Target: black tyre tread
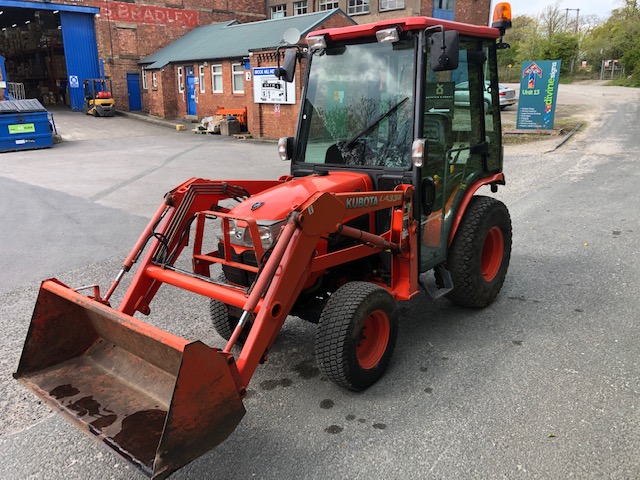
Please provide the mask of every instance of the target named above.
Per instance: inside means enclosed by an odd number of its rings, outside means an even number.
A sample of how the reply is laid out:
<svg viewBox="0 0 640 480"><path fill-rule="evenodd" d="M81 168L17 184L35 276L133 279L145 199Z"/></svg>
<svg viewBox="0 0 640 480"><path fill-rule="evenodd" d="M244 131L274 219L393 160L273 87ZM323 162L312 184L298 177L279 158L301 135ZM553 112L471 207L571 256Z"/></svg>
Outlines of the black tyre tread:
<svg viewBox="0 0 640 480"><path fill-rule="evenodd" d="M315 343L316 357L319 369L326 377L338 385L351 390L360 391L367 388L370 384L362 384L354 379L347 358L348 341L351 322L349 321L368 296L388 296L394 303L394 311L389 319L392 323L389 341L390 351L392 352L395 345L397 334L397 310L395 302L387 290L377 285L368 282L354 281L344 285L330 297L320 317ZM379 365L382 374L390 361L390 354L388 357L382 359Z"/></svg>
<svg viewBox="0 0 640 480"><path fill-rule="evenodd" d="M505 205L495 198L477 195L471 199L452 243L448 256L446 265L452 277L454 288L446 297L452 301L463 306L477 308L485 307L494 301L503 285L510 260L512 236L512 227L508 211ZM481 235L485 223L492 216L506 222L503 232L505 243L504 255L500 270L492 282L488 283L487 288L479 288L477 272L473 272L474 262L478 260L478 252L481 252L484 241L484 235Z"/></svg>
<svg viewBox="0 0 640 480"><path fill-rule="evenodd" d="M217 300L211 299L209 307L210 309L210 317L215 330L220 336L226 340L229 340L233 332L230 320L227 306L223 303Z"/></svg>

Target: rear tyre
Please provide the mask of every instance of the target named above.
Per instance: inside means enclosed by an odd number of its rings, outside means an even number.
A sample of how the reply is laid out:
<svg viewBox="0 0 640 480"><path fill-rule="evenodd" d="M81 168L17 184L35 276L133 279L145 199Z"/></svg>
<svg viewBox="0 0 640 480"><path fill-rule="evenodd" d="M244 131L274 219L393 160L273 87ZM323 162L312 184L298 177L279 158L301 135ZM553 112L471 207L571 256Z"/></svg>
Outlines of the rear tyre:
<svg viewBox="0 0 640 480"><path fill-rule="evenodd" d="M506 206L494 198L482 196L474 196L469 203L453 241L447 259L447 269L451 272L454 288L446 297L452 301L463 306L478 308L484 307L493 302L500 291L505 279L510 260L512 236L511 220Z"/></svg>
<svg viewBox="0 0 640 480"><path fill-rule="evenodd" d="M320 317L315 343L316 358L319 369L325 376L338 385L351 390L358 391L364 390L380 379L388 367L396 342L398 327L398 311L396 302L388 291L377 285L367 282L351 282L344 285L331 295Z"/></svg>
<svg viewBox="0 0 640 480"><path fill-rule="evenodd" d="M220 301L211 299L210 302L210 317L215 330L221 337L228 341L231 337L238 323L240 316L239 308L229 307ZM246 324L238 340L239 343L243 344L246 340L251 325Z"/></svg>

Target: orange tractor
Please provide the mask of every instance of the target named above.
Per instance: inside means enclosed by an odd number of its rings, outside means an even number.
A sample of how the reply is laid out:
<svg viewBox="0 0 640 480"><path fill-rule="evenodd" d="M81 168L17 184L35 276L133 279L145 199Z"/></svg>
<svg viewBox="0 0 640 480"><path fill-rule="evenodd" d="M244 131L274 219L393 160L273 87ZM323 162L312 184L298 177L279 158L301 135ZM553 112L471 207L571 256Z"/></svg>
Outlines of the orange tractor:
<svg viewBox="0 0 640 480"><path fill-rule="evenodd" d="M286 49L278 75L291 82L298 59L306 55L306 72L296 137L280 139L279 154L291 163L291 174L273 181L191 179L169 192L124 262L114 282L103 295L98 286L92 286L88 296L51 278L42 284L20 362L15 377L88 433L154 478L163 478L219 444L233 432L245 413L243 398L257 366L265 361L289 313L317 323L316 358L322 374L349 390L363 391L383 376L395 347L399 316L396 301L408 300L424 291L470 307L486 307L496 298L504 282L511 251L511 222L506 206L493 198L475 195L480 187L504 185L496 55L510 16L496 14L492 28L417 17L318 31L307 36L308 49ZM222 350L164 332L133 316L150 314L152 300L163 283L209 297L213 324L227 343ZM121 279L137 263L135 274L117 309L109 302ZM469 85L469 106L454 105L455 86L463 81ZM484 103L485 80L491 82L492 107ZM508 4L499 4L499 12L510 13Z"/></svg>

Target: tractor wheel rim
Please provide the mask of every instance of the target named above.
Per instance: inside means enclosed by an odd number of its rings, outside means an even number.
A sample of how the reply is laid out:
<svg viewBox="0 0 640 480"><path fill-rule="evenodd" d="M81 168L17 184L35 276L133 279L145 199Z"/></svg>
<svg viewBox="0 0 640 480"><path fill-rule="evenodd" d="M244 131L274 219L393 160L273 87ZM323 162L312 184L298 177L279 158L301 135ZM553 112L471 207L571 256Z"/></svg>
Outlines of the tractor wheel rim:
<svg viewBox="0 0 640 480"><path fill-rule="evenodd" d="M368 315L363 324L358 337L358 341L356 349L357 360L361 368L366 369L371 369L375 367L384 355L389 341L390 333L390 323L387 314L381 310L375 310Z"/></svg>
<svg viewBox="0 0 640 480"><path fill-rule="evenodd" d="M501 266L504 253L504 239L502 231L498 226L493 226L489 231L485 239L482 251L481 266L481 271L485 281L490 282L495 278Z"/></svg>

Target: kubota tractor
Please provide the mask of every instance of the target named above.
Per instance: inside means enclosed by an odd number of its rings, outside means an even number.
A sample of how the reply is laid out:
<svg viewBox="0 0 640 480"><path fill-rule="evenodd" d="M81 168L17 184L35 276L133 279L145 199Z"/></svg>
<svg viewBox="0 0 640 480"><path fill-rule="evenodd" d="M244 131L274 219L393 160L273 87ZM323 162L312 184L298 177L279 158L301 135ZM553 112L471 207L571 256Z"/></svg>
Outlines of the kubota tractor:
<svg viewBox="0 0 640 480"><path fill-rule="evenodd" d="M289 313L317 323L316 354L319 368L326 377L348 389L363 390L379 380L389 364L396 340L399 317L396 301L412 299L424 290L469 307L486 307L496 298L505 279L511 252L511 221L505 205L491 197L475 195L480 187L504 185L496 55L510 18L497 14L491 28L417 17L318 31L307 36L308 49L289 48L277 74L291 82L299 56L306 56L306 73L296 136L280 140L279 154L291 163L291 174L274 181L191 179L169 192L123 264L121 271L104 296L95 285L87 295L52 278L43 282L15 377L85 430L153 478L163 478L225 440L246 413L242 401L255 369L264 361ZM152 301L162 283L209 297L213 324L227 342L223 350L168 334L133 316L150 312ZM109 301L123 276L142 257L120 305L112 308ZM454 105L455 85L464 82L469 86L469 106ZM484 80L491 82L492 106L484 107ZM497 11L510 14L509 4L499 4Z"/></svg>

